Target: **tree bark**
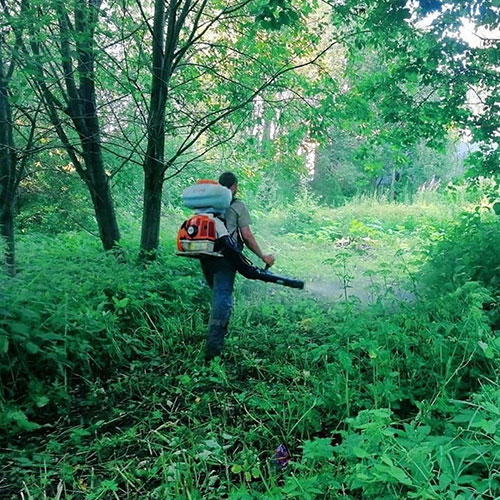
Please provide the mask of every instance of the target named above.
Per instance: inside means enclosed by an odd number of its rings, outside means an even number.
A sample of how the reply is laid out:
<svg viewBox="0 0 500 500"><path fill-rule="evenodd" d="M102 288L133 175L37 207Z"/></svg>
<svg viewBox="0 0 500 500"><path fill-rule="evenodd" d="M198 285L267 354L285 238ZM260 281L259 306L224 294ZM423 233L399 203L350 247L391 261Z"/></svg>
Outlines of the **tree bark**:
<svg viewBox="0 0 500 500"><path fill-rule="evenodd" d="M158 249L161 214L163 179L164 172L160 170L155 170L150 173L150 175L146 175L144 181L144 204L142 224L141 243L141 257L146 260L154 260Z"/></svg>
<svg viewBox="0 0 500 500"><path fill-rule="evenodd" d="M14 227L14 217L13 210L7 208L0 213L0 232L5 245L4 256L5 267L8 275L12 277L16 274L15 248Z"/></svg>
<svg viewBox="0 0 500 500"><path fill-rule="evenodd" d="M0 233L5 243L4 260L7 271L10 276L14 276L16 272L15 261L14 220L14 213L13 209L17 186L17 159L14 145L12 116L9 98L9 93L3 65L2 53L0 55Z"/></svg>
<svg viewBox="0 0 500 500"><path fill-rule="evenodd" d="M79 130L81 137L89 189L93 203L102 244L105 250L110 250L118 244L120 237L108 176L105 171L104 162L102 153L100 127L96 102L95 77L94 26L97 21L98 3L87 5L83 2L78 4L75 13L75 26L78 32L87 35L76 39L78 54L78 68L80 80L79 98L84 121L83 129Z"/></svg>
<svg viewBox="0 0 500 500"><path fill-rule="evenodd" d="M93 205L100 236L103 247L106 251L117 247L120 239L120 234L118 225L108 177L105 173L102 163L102 155L98 155L91 164L86 162L88 172L92 171L92 181L88 185Z"/></svg>
<svg viewBox="0 0 500 500"><path fill-rule="evenodd" d="M95 81L95 58L94 39L100 5L98 0L87 3L83 0L78 0L74 5L74 26L70 22L65 4L61 1L56 2L58 15L59 35L60 67L63 73L66 92L62 92L65 108L45 83L44 63L40 63L40 44L32 39L30 44L39 71L36 82L41 94L50 119L77 172L88 188L92 202L103 248L108 251L118 246L120 234L108 177L105 170L101 142L101 137L96 100ZM83 157L83 161L78 157L59 116L62 111L70 117L79 138ZM73 60L74 49L75 45L77 54L76 69ZM79 75L79 87L76 83L75 73Z"/></svg>
<svg viewBox="0 0 500 500"><path fill-rule="evenodd" d="M396 171L394 167L391 172L391 176L390 193L390 201L393 202L394 202L395 198L395 189L396 175Z"/></svg>
<svg viewBox="0 0 500 500"><path fill-rule="evenodd" d="M173 51L173 47L164 47L165 39L164 29L165 31L166 13L164 0L156 0L153 27L153 51L152 84L150 104L150 114L148 122L147 149L144 164L144 189L143 214L140 251L141 258L154 261L159 244L159 234L161 211L161 199L163 186L164 166L165 131L165 109L167 97L167 79L171 73L165 68L167 58L166 49ZM175 12L171 12L169 23L175 24ZM169 33L173 32L174 26L169 25Z"/></svg>
<svg viewBox="0 0 500 500"><path fill-rule="evenodd" d="M144 165L144 189L143 212L141 239L141 256L144 256L151 260L155 259L157 250L159 245L159 229L161 214L161 205L163 185L165 168L163 164L164 158L165 124L164 115L161 111L157 112L152 111L148 133L148 142L147 153ZM165 101L162 95L162 89L158 89L156 94L152 92L151 109L154 110L153 106L160 107L164 110L165 106Z"/></svg>

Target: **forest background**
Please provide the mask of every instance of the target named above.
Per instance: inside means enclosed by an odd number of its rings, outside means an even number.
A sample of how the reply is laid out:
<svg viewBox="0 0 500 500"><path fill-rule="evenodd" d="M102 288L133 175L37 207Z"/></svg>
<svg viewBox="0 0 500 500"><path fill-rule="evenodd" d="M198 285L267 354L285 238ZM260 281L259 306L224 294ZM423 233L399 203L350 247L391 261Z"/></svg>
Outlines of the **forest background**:
<svg viewBox="0 0 500 500"><path fill-rule="evenodd" d="M499 118L499 2L368 0L364 1L250 0L229 3L215 0L48 0L0 0L0 219L3 265L0 281L0 429L1 433L0 498L333 499L491 499L500 497L499 284L500 248L498 164ZM181 204L181 191L200 178L215 178L226 169L235 172L261 244L277 254L277 270L306 280L305 293L240 280L225 360L203 365L202 349L211 296L195 263L174 257L176 228L189 213Z"/></svg>

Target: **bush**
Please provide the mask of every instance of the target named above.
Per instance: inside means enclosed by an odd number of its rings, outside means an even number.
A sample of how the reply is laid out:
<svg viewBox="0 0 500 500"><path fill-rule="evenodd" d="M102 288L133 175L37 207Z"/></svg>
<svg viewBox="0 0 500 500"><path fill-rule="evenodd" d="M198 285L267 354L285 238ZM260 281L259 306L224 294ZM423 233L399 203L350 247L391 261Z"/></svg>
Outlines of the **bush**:
<svg viewBox="0 0 500 500"><path fill-rule="evenodd" d="M114 256L103 254L100 248L84 236L75 234L52 240L39 236L24 239L23 252L29 263L16 278L3 283L3 305L0 309L0 378L2 389L1 400L3 411L0 426L13 432L35 429L47 419L67 412L74 397L80 397L79 390L85 392L96 378L105 379L128 366L137 359L145 360L168 355L178 342L191 333L188 328L198 325L198 313L191 308L200 286L189 286L195 278L188 275L190 263L174 263L172 258L163 258L144 269L132 263L119 262ZM177 323L175 317L186 317L185 321Z"/></svg>
<svg viewBox="0 0 500 500"><path fill-rule="evenodd" d="M448 229L442 240L428 250L428 263L422 273L423 281L433 293L444 293L452 291L470 281L475 281L486 287L496 299L500 294L500 219L492 214L482 214L478 208L475 212L463 214L460 221Z"/></svg>
<svg viewBox="0 0 500 500"><path fill-rule="evenodd" d="M388 297L370 306L348 301L321 301L300 292L240 279L224 360L205 367L200 356L210 299L195 262L163 256L145 270L102 254L98 245L75 233L62 239L24 238L19 251L21 264L30 262L14 280L4 281L5 306L0 312L2 356L0 360L2 426L8 438L0 469L13 497L21 492L31 498L56 497L63 488L69 499L121 498L288 499L440 499L496 498L500 494L497 480L500 341L492 327L495 289L484 273L461 275L448 287L434 294L433 275L440 278L438 266L452 266L445 256L457 241L466 262L481 262L460 238L483 247L494 235L496 220L491 219L450 230L433 251L425 275L429 293L416 302L387 308ZM375 228L368 216L382 216L389 208L377 204L356 215L353 207L344 207L342 225L355 233L423 232L417 209L383 219ZM287 469L277 468L272 453L281 442L286 444L291 456ZM316 223L327 215L310 202L300 209ZM429 228L429 234L443 235L441 231ZM284 222L278 213L275 224Z"/></svg>

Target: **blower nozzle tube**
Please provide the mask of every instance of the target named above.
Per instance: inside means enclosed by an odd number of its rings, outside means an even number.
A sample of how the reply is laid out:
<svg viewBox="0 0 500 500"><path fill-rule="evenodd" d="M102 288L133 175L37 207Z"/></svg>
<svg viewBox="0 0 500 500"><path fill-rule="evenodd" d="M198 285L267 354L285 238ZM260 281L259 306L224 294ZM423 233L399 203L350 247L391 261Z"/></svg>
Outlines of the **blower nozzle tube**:
<svg viewBox="0 0 500 500"><path fill-rule="evenodd" d="M220 238L219 238L222 254L234 264L238 272L248 279L279 284L285 286L298 289L303 289L305 285L303 281L292 278L276 275L268 271L255 266L247 259L243 255L236 245L233 239L229 236L225 236Z"/></svg>
<svg viewBox="0 0 500 500"><path fill-rule="evenodd" d="M302 289L304 288L304 282L300 280L273 274L266 270L261 269L256 267L256 271L259 277L252 278L267 282L276 283L285 286L293 288Z"/></svg>

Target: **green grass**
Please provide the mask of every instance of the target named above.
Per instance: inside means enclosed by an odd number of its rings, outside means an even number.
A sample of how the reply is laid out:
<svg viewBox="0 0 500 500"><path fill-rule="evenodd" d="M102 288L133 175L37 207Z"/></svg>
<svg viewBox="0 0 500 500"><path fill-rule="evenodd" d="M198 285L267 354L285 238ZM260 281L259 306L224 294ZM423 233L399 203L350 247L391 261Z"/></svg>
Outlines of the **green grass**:
<svg viewBox="0 0 500 500"><path fill-rule="evenodd" d="M364 304L238 279L235 308L224 359L204 366L202 352L210 298L196 262L172 257L174 240L165 238L159 262L145 269L102 255L96 242L81 234L61 238L27 237L18 246L23 270L14 282L3 282L9 308L0 308L0 325L9 344L0 362L2 385L0 414L5 445L1 447L0 496L7 498L100 499L370 499L496 499L500 493L498 476L500 433L498 424L500 344L493 329L493 295L479 283L464 281L442 295L420 295L414 303L375 300L388 289L373 287L374 300ZM310 280L339 280L347 286L362 278L385 284L418 278L426 244L443 239L462 208L439 202L409 206L366 201L334 209L300 205L290 214L256 212L255 229L263 245L276 248L278 271ZM292 456L286 469L277 468L273 461L274 449L283 442ZM165 220L164 237L172 234L180 215ZM129 255L135 255L134 236L125 246ZM336 244L341 238L351 238L344 248Z"/></svg>
<svg viewBox="0 0 500 500"><path fill-rule="evenodd" d="M470 210L471 206L451 204L441 197L426 198L409 205L392 203L368 198L357 200L338 208L321 207L309 202L288 208L286 212L281 209L274 210L269 213L257 213L256 230L263 247L276 254L275 272L296 276L314 284L311 288L324 296L332 289L335 298L342 294L343 287L348 286L349 295L355 295L365 301L372 301L389 290L409 289L413 292L415 275L425 259L425 250L431 243L441 240L447 228L465 210Z"/></svg>

